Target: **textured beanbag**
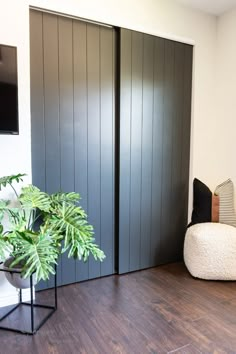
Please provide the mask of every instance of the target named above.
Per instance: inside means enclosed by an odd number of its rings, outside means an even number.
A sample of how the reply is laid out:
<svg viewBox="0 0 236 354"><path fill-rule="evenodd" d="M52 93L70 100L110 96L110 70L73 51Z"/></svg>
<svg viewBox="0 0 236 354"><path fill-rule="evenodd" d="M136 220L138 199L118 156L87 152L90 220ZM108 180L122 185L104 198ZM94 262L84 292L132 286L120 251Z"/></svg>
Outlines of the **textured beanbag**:
<svg viewBox="0 0 236 354"><path fill-rule="evenodd" d="M193 277L210 280L236 280L236 228L229 225L218 223L213 223L202 223L196 224L188 228L186 233L184 245L184 258L185 264L188 270Z"/></svg>

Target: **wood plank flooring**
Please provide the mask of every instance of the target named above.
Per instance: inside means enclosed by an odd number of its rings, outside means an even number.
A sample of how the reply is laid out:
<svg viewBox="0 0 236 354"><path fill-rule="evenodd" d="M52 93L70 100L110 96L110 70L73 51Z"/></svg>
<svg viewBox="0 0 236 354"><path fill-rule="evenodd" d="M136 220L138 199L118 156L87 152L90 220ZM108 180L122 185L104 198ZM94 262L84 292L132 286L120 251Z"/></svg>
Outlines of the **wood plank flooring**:
<svg viewBox="0 0 236 354"><path fill-rule="evenodd" d="M217 282L192 279L182 263L176 263L120 276L116 275L59 288L58 293L59 307L57 311L39 331L34 337L4 331L0 331L0 354L48 354L111 354L115 353L140 354L173 353L177 354L222 353L236 353L236 282ZM37 294L38 300L48 300L52 294L48 290ZM24 312L11 319L19 323L23 323Z"/></svg>

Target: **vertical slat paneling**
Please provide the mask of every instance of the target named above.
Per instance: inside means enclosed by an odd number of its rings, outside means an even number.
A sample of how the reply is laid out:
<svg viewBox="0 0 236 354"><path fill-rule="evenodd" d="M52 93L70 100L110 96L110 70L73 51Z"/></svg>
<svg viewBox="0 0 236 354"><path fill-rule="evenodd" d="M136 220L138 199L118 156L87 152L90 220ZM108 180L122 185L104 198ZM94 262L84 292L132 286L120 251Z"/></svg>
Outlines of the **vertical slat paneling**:
<svg viewBox="0 0 236 354"><path fill-rule="evenodd" d="M32 10L30 18L30 41L31 53L30 57L31 77L32 84L31 85L31 111L34 116L31 126L31 133L34 138L32 141L32 155L35 157L32 160L32 178L34 182L40 189L45 190L45 142L44 119L44 86L43 63L43 40L42 36L43 30L43 17L42 13ZM38 146L42 146L39 151Z"/></svg>
<svg viewBox="0 0 236 354"><path fill-rule="evenodd" d="M184 49L185 45L177 42L176 41L175 46L174 81L173 85L174 91L174 96L173 100L174 108L173 125L172 138L173 142L172 149L172 182L171 193L172 199L171 203L172 227L172 244L170 256L172 260L178 259L183 247L183 235L181 225L183 212L185 215L186 204L180 204L181 194L181 170L182 148L182 129L183 107L184 67ZM187 178L184 183L188 184Z"/></svg>
<svg viewBox="0 0 236 354"><path fill-rule="evenodd" d="M60 124L60 131L61 171L61 190L66 192L74 190L74 128L73 105L73 64L72 47L73 43L72 20L60 17L58 18L59 38L59 92Z"/></svg>
<svg viewBox="0 0 236 354"><path fill-rule="evenodd" d="M87 172L88 168L88 131L87 108L87 26L85 22L73 21L73 53L74 57L73 61L74 81L74 134L75 138L74 142L75 150L75 191L81 194L81 206L87 211L88 207L87 206L88 176ZM81 262L76 262L76 281L79 281L88 279L88 262L84 263L82 260Z"/></svg>
<svg viewBox="0 0 236 354"><path fill-rule="evenodd" d="M131 148L130 165L130 225L129 266L129 271L140 269L140 265L141 255L140 251L141 235L141 193L142 159L142 142L143 98L143 91L141 79L142 79L143 65L143 34L136 32L132 32L132 84L131 88L132 92L131 99L131 130L130 134L131 138L130 144ZM125 178L129 178L128 174Z"/></svg>
<svg viewBox="0 0 236 354"><path fill-rule="evenodd" d="M43 14L43 34L44 56L44 89L45 121L45 148L46 152L45 156L46 170L46 192L51 193L57 192L60 188L61 169L60 168L60 134L59 111L59 97L58 54L58 22L57 17L47 14ZM61 267L59 261L58 272L58 284L61 285ZM48 287L52 286L52 277L48 282ZM41 149L39 145L37 149Z"/></svg>
<svg viewBox="0 0 236 354"><path fill-rule="evenodd" d="M120 94L120 194L119 199L120 197L119 206L120 204L119 216L120 220L119 225L119 273L127 272L129 269L130 239L130 172L131 174L130 163L131 154L130 149L131 139L130 135L131 131L131 89L132 55L131 51L132 47L131 36L131 31L123 30L122 28L121 33L120 63L121 61L120 72L120 85L121 89Z"/></svg>
<svg viewBox="0 0 236 354"><path fill-rule="evenodd" d="M151 233L151 256L150 261L151 267L160 263L161 226L161 222L162 178L163 150L163 137L162 133L163 129L164 100L164 47L165 43L163 39L159 38L155 38L154 59L154 100L153 133L152 142L153 140L152 165L152 210Z"/></svg>
<svg viewBox="0 0 236 354"><path fill-rule="evenodd" d="M114 102L113 98L114 90L114 74L113 69L114 65L113 46L113 31L107 28L100 28L100 81L101 107L100 127L101 155L101 197L101 241L100 243L102 248L106 255L105 261L101 263L101 274L102 276L114 273L114 236L114 224L113 226L114 218L114 187L113 183L114 175L113 167L114 149L114 138L113 134L114 114Z"/></svg>
<svg viewBox="0 0 236 354"><path fill-rule="evenodd" d="M46 143L45 141L46 151L46 191L49 193L57 192L60 188L60 175L61 171L60 166L60 135L59 112L59 88L58 65L58 20L56 16L47 14L43 14L43 34L44 56L44 93L45 103L44 101L45 109L45 135Z"/></svg>
<svg viewBox="0 0 236 354"><path fill-rule="evenodd" d="M92 25L87 27L87 63L88 67L87 71L88 89L88 209L89 221L95 226L95 233L96 243L100 245L101 217L101 172L100 168L101 158L101 143L100 139L101 117L100 78L100 31L98 26ZM100 276L100 265L95 262L91 257L89 263L89 278L94 278Z"/></svg>
<svg viewBox="0 0 236 354"><path fill-rule="evenodd" d="M141 196L141 241L140 246L141 257L140 268L146 268L150 266L151 250L151 235L152 199L152 166L153 146L152 141L153 133L153 89L154 91L153 83L154 69L153 71L154 49L154 37L147 35L144 36L143 59L143 111L142 134L142 169L141 173L142 177Z"/></svg>
<svg viewBox="0 0 236 354"><path fill-rule="evenodd" d="M46 180L45 157L45 133L44 100L44 72L43 31L43 14L32 10L30 18L30 44L31 50L30 61L31 73L30 71L31 79L31 113L34 117L31 123L31 133L33 138L32 141L32 177L33 183L41 189L46 190ZM47 282L41 282L37 286L37 288L44 289L48 286ZM41 149L37 148L41 145Z"/></svg>
<svg viewBox="0 0 236 354"><path fill-rule="evenodd" d="M62 285L77 281L114 273L114 111L114 43L113 39L114 30L64 18L59 16L44 14L37 12L35 16L31 12L32 40L31 51L35 51L31 61L32 71L31 80L32 94L32 129L35 146L32 150L33 165L35 169L34 174L39 177L37 184L43 189L50 193L62 190L79 192L82 198L81 203L89 216L89 221L94 225L96 242L105 250L107 258L102 265L92 259L85 264L67 258L66 254L61 257L58 268L58 285ZM51 278L46 284L40 284L39 289L53 286ZM45 167L40 165L39 158ZM44 124L44 110L45 112L45 127Z"/></svg>
<svg viewBox="0 0 236 354"><path fill-rule="evenodd" d="M173 142L172 137L173 131L173 120L174 116L173 95L174 73L174 42L170 41L165 41L165 55L164 78L164 109L163 132L163 148L162 181L162 203L161 228L162 232L161 237L161 258L165 261L169 261L169 255L171 251L172 231L171 223L170 221L172 208L171 207L171 201L172 197L171 194L172 172L172 154L173 148L172 146Z"/></svg>
<svg viewBox="0 0 236 354"><path fill-rule="evenodd" d="M108 257L102 265L91 258L87 264L67 260L67 255L63 256L59 269L59 285L109 274L114 272L114 88L114 35L110 29L61 18L51 15L31 12L31 46L35 56L31 55L31 82L32 104L32 164L35 169L33 181L50 193L60 190L68 191L75 190L81 193L82 199L81 203L88 213L90 222L94 225L96 242L103 248ZM120 63L120 143L119 250L119 273L144 268L173 260L181 250L187 213L190 133L192 55L192 47L147 35L121 29ZM37 174L38 166L42 171ZM51 286L50 280L46 286Z"/></svg>
<svg viewBox="0 0 236 354"><path fill-rule="evenodd" d="M183 242L185 220L187 204L186 193L182 197L183 185L188 188L188 165L183 159L189 150L189 134L183 145L183 135L186 128L189 132L190 111L190 103L187 109L183 107L187 90L190 90L190 85L185 83L184 72L186 76L191 76L189 68L187 75L185 66L186 54L185 45L155 37L127 30L121 30L121 83L120 120L121 124L120 135L120 245L120 261L119 272L121 273L144 268L175 260L180 254ZM181 198L185 198L184 203L180 205ZM190 100L189 93L186 98Z"/></svg>
<svg viewBox="0 0 236 354"><path fill-rule="evenodd" d="M187 210L188 200L188 191L189 187L187 182L189 179L189 174L190 152L190 142L191 122L190 118L191 114L191 107L192 85L192 62L193 50L192 46L185 45L184 66L184 81L183 104L183 112L182 135L182 160L181 183L181 203L187 207L184 210L182 215L183 219L182 224L183 230L183 234L184 234L187 222L188 208Z"/></svg>
<svg viewBox="0 0 236 354"><path fill-rule="evenodd" d="M59 17L58 22L59 48L58 56L59 62L59 100L60 122L60 157L61 179L61 190L67 192L74 190L74 132L73 105L73 67L72 44L73 35L72 28L72 20ZM73 258L69 259L66 251L61 258L61 284L63 285L75 282L75 262Z"/></svg>

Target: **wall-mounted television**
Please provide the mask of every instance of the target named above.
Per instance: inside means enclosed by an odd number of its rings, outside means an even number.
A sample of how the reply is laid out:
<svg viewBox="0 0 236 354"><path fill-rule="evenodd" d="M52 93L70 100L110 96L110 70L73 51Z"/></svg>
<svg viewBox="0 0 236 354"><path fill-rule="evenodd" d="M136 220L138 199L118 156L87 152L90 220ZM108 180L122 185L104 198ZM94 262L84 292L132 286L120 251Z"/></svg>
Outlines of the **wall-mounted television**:
<svg viewBox="0 0 236 354"><path fill-rule="evenodd" d="M16 47L4 45L0 44L0 134L19 134L18 113L18 92L17 69L17 49Z"/></svg>

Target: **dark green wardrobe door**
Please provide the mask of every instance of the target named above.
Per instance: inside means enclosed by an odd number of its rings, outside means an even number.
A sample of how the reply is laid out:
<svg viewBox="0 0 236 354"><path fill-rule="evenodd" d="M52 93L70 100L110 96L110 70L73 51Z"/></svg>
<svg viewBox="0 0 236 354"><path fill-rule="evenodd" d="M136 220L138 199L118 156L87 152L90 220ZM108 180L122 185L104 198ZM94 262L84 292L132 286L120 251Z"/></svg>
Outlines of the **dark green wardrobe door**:
<svg viewBox="0 0 236 354"><path fill-rule="evenodd" d="M189 173L190 129L191 103L192 59L192 46L128 30L122 28L120 38L120 196L119 203L120 207L119 218L119 273L127 272L145 268L181 259L185 231L187 220Z"/></svg>
<svg viewBox="0 0 236 354"><path fill-rule="evenodd" d="M32 163L33 183L42 189L50 193L60 190L80 192L82 199L81 203L89 216L89 221L94 225L96 241L104 251L107 259L102 263L96 262L91 258L88 263L79 262L67 258L66 253L61 257L58 269L58 283L61 285L98 277L114 273L114 102L114 29L31 10L30 15L31 92L32 140ZM52 280L40 285L40 289L52 286Z"/></svg>

